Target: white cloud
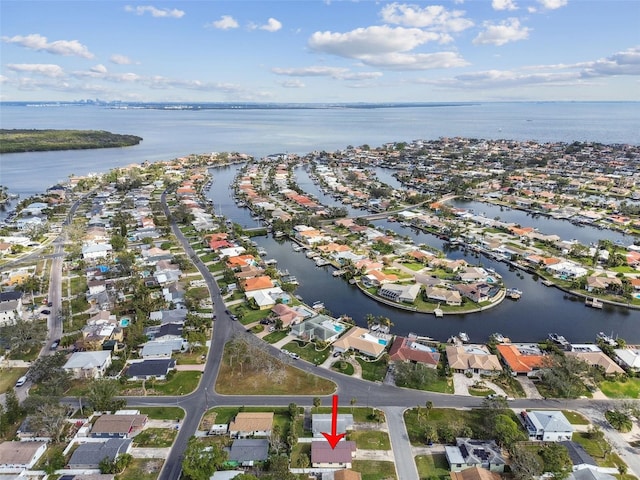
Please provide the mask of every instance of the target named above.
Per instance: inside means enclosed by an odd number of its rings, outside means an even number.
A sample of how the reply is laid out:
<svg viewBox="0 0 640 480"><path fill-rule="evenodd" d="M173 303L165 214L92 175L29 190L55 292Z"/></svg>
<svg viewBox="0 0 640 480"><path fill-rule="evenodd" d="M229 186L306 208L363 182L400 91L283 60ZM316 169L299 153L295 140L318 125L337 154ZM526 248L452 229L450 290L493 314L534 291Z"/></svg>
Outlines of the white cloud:
<svg viewBox="0 0 640 480"><path fill-rule="evenodd" d="M59 66L54 64L8 64L7 67L9 70L20 73L24 73L35 74L54 78L61 77L65 76L63 69Z"/></svg>
<svg viewBox="0 0 640 480"><path fill-rule="evenodd" d="M384 74L380 72L352 72L347 68L324 66L309 66L311 67L295 68L282 68L276 67L271 70L274 74L296 77L329 77L340 80L366 80L380 77Z"/></svg>
<svg viewBox="0 0 640 480"><path fill-rule="evenodd" d="M499 11L506 10L511 10L509 11L517 10L517 6L513 0L492 0L492 8Z"/></svg>
<svg viewBox="0 0 640 480"><path fill-rule="evenodd" d="M303 82L297 79L293 79L289 80L286 80L278 83L283 87L286 88L305 88L306 86Z"/></svg>
<svg viewBox="0 0 640 480"><path fill-rule="evenodd" d="M133 63L133 61L129 58L127 56L118 54L113 54L115 55L111 55L109 59L112 63L120 65L129 65Z"/></svg>
<svg viewBox="0 0 640 480"><path fill-rule="evenodd" d="M107 68L103 65L102 64L98 64L90 69L90 71L101 74L105 74L108 72Z"/></svg>
<svg viewBox="0 0 640 480"><path fill-rule="evenodd" d="M417 28L390 27L386 26L373 26L365 28L359 28L346 33L320 32L313 33L309 40L309 45L312 50L349 58L357 58L395 52L404 52L409 51L420 45L433 41L448 41L450 36L432 32L427 32Z"/></svg>
<svg viewBox="0 0 640 480"><path fill-rule="evenodd" d="M437 31L454 32L460 32L474 25L472 21L464 17L464 11L458 10L448 11L445 7L438 5L433 5L422 8L416 5L412 5L396 3L387 5L381 10L380 15L385 22L411 27L426 28L430 28Z"/></svg>
<svg viewBox="0 0 640 480"><path fill-rule="evenodd" d="M568 2L568 0L538 0L538 4L539 2L543 7L544 8L548 10L552 10L560 8L566 6Z"/></svg>
<svg viewBox="0 0 640 480"><path fill-rule="evenodd" d="M399 53L395 52L386 54L374 55L360 57L361 61L370 66L395 70L422 70L461 67L470 64L456 52L442 52L419 54L415 54Z"/></svg>
<svg viewBox="0 0 640 480"><path fill-rule="evenodd" d="M583 77L607 76L620 75L640 75L640 46L633 47L621 52L618 52L606 58L581 64Z"/></svg>
<svg viewBox="0 0 640 480"><path fill-rule="evenodd" d="M281 29L282 27L282 23L277 20L273 18L269 18L267 22L267 24L260 26L259 29L264 30L270 32L275 32Z"/></svg>
<svg viewBox="0 0 640 480"><path fill-rule="evenodd" d="M516 18L510 18L496 25L486 21L483 25L485 30L479 34L473 41L474 44L492 44L498 46L500 46L510 42L527 39L531 29L527 27L521 26L519 20Z"/></svg>
<svg viewBox="0 0 640 480"><path fill-rule="evenodd" d="M95 57L86 47L76 40L66 41L68 40L60 40L52 42L48 42L47 38L38 34L32 34L24 36L19 35L12 37L2 36L2 42L20 45L26 48L38 51L44 51L53 54L67 56L75 56L90 59Z"/></svg>
<svg viewBox="0 0 640 480"><path fill-rule="evenodd" d="M222 15L220 20L214 21L211 25L215 28L223 30L233 29L238 28L239 24L232 16L228 15Z"/></svg>
<svg viewBox="0 0 640 480"><path fill-rule="evenodd" d="M159 9L153 6L139 6L135 7L129 5L125 6L125 11L137 14L138 15L143 15L146 13L150 13L152 17L159 18L180 18L184 16L185 12L181 10L175 9Z"/></svg>

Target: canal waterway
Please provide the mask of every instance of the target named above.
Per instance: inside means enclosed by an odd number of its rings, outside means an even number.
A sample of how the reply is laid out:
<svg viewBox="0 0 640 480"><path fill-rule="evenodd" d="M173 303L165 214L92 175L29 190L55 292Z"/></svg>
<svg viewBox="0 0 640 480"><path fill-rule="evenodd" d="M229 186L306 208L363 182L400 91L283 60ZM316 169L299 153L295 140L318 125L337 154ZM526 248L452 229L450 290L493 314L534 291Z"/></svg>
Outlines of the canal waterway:
<svg viewBox="0 0 640 480"><path fill-rule="evenodd" d="M543 234L556 234L564 240L570 240L575 239L586 246L601 240L608 240L626 245L633 244L634 236L606 229L600 229L587 225L575 225L569 221L540 215L532 215L526 211L497 206L489 203L474 201L464 201L457 198L446 203L451 206L471 211L477 215L483 215L491 219L497 218L502 222L518 224L522 227L533 227Z"/></svg>
<svg viewBox="0 0 640 480"><path fill-rule="evenodd" d="M394 322L392 333L405 335L411 332L444 341L461 330L469 334L471 341L485 342L491 333L499 332L517 342L533 342L546 338L549 332L557 332L573 342L594 342L596 334L601 331L621 337L631 343L640 343L640 311L608 306L601 310L585 307L583 300L572 297L553 287L546 287L530 274L511 270L505 264L460 250L447 251L447 257L454 259L463 258L472 264L479 264L492 268L502 276L506 285L524 291L519 301L506 300L488 311L464 315L446 315L440 319L431 314L422 314L401 310L376 302L342 279L332 276L333 267L318 267L301 252L295 252L290 241L277 240L270 236L254 237L258 246L266 249L269 257L278 260L278 268L296 276L300 284L296 292L308 305L320 300L335 317L344 314L352 317L359 325L366 326L366 314L387 316ZM245 226L255 226L248 209L237 207L231 196L230 186L239 166L212 169L214 182L208 194L216 206L221 203L224 215ZM412 238L416 244L426 244L438 249L444 249L443 242L434 236L384 220L374 222L381 229L391 229ZM567 228L573 227L574 231L567 231L567 238L578 238L578 232L587 230L559 220L547 219L568 224ZM601 235L608 232L594 229ZM485 208L489 217L490 209Z"/></svg>

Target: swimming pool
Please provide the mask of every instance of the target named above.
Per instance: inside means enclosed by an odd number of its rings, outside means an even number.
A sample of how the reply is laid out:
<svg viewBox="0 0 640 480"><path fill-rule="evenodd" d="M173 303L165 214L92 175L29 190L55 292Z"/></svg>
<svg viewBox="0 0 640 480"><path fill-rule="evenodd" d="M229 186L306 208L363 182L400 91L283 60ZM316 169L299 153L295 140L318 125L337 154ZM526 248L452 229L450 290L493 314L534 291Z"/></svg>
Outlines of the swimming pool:
<svg viewBox="0 0 640 480"><path fill-rule="evenodd" d="M130 319L125 317L125 318L120 319L119 323L120 327L128 327L130 323Z"/></svg>
<svg viewBox="0 0 640 480"><path fill-rule="evenodd" d="M385 346L388 344L388 341L384 339L378 339L378 343Z"/></svg>
<svg viewBox="0 0 640 480"><path fill-rule="evenodd" d="M334 324L334 330L339 333L340 331L341 333L344 329L344 326L338 324Z"/></svg>

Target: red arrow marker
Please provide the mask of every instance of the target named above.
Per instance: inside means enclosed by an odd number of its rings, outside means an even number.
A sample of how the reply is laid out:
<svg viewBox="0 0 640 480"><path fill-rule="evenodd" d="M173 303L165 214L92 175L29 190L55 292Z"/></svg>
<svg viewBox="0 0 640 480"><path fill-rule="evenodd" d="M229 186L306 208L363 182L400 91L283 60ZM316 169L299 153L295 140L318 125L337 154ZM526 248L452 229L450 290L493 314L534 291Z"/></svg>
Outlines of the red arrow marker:
<svg viewBox="0 0 640 480"><path fill-rule="evenodd" d="M338 443L346 434L346 433L337 434L337 427L338 405L338 395L333 395L332 416L331 434L321 432L323 436L327 439L332 449L334 449Z"/></svg>

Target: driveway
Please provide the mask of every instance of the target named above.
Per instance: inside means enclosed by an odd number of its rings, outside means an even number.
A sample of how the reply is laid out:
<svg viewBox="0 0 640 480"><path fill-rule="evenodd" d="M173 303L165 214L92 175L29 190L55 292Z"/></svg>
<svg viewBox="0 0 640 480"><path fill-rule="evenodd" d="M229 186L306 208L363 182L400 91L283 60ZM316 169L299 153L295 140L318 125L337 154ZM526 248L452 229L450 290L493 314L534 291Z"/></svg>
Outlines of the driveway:
<svg viewBox="0 0 640 480"><path fill-rule="evenodd" d="M479 374L475 374L469 379L465 374L459 373L454 373L453 376L454 391L456 395L470 395L468 388L474 385L476 382L481 381L489 388L499 395L507 396L503 389L489 380L487 379L481 378Z"/></svg>
<svg viewBox="0 0 640 480"><path fill-rule="evenodd" d="M526 398L531 399L542 399L543 397L539 392L531 379L525 376L517 376L516 378L522 386L525 393Z"/></svg>

